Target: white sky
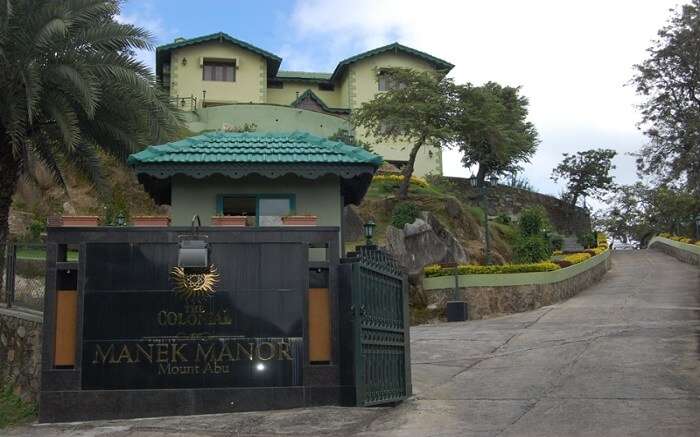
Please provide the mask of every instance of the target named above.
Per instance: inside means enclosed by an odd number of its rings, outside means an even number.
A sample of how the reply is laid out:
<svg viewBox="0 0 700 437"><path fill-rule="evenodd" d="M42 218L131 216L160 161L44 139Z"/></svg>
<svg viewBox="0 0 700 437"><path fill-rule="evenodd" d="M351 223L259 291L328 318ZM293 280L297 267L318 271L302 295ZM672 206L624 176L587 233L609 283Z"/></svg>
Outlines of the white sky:
<svg viewBox="0 0 700 437"><path fill-rule="evenodd" d="M491 80L505 85L522 86L522 93L530 99L530 120L536 125L542 141L531 163L526 166L525 175L539 191L557 195L562 189L549 179L553 167L562 159L561 153L601 147L616 149L620 156L615 159L617 183L630 183L636 179L634 159L624 154L636 151L645 140L636 127L639 116L634 106L638 101L632 88L624 85L632 78L632 66L645 58L645 50L669 16L668 9L677 6L676 0L607 0L451 1L303 0L298 2L292 18L297 30L296 40L324 40L327 47L338 49L349 45L372 48L395 40L456 64L451 74L458 82L482 83ZM457 153L447 151L444 157L444 172L448 175L467 175ZM307 53L288 53L285 59L308 58Z"/></svg>

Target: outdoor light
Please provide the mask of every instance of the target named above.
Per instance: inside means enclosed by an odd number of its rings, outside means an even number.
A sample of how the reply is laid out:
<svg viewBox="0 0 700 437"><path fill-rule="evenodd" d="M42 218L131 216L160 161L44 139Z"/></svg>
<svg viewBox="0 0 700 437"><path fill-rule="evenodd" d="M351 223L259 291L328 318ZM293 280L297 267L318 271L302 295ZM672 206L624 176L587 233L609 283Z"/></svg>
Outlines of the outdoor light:
<svg viewBox="0 0 700 437"><path fill-rule="evenodd" d="M115 226L119 226L121 227L126 226L126 219L123 213L119 213L116 217L114 222Z"/></svg>
<svg viewBox="0 0 700 437"><path fill-rule="evenodd" d="M262 363L258 363L256 366L256 370L261 371L265 370L265 365Z"/></svg>
<svg viewBox="0 0 700 437"><path fill-rule="evenodd" d="M183 57L182 61L182 65L185 66L187 65L187 61L186 57Z"/></svg>
<svg viewBox="0 0 700 437"><path fill-rule="evenodd" d="M198 214L192 218L192 234L188 236L180 241L178 256L178 266L190 273L196 272L201 273L209 269L208 248L207 240L199 237L198 233L198 229L201 224ZM197 226L195 228L195 218L197 222Z"/></svg>
<svg viewBox="0 0 700 437"><path fill-rule="evenodd" d="M371 245L374 231L376 225L371 219L363 225L364 235L366 239L367 243L367 245Z"/></svg>

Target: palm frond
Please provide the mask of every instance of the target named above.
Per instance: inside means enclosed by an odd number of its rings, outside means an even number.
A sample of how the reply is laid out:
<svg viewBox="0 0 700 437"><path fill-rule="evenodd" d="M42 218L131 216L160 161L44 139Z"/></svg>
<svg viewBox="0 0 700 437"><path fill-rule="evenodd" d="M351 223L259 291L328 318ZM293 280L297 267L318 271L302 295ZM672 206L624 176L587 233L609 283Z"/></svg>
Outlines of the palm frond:
<svg viewBox="0 0 700 437"><path fill-rule="evenodd" d="M100 99L100 85L95 75L88 70L80 71L73 66L63 64L50 66L47 70L45 76L46 81L54 83L57 87L63 87L66 91L71 92L71 96L79 103L89 118L93 117Z"/></svg>
<svg viewBox="0 0 700 437"><path fill-rule="evenodd" d="M46 102L44 109L51 119L50 121L54 122L58 128L61 134L63 142L68 149L74 149L80 140L80 132L78 128L78 117L63 95L56 93L52 93L51 101Z"/></svg>

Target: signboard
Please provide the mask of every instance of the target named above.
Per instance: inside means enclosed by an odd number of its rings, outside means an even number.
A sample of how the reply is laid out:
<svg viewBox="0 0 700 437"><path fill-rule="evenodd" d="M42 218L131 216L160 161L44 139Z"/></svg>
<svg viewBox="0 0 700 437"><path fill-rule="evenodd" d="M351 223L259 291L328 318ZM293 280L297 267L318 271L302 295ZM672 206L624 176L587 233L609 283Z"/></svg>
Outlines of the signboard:
<svg viewBox="0 0 700 437"><path fill-rule="evenodd" d="M211 259L219 275L212 293L193 297L177 291L169 272L177 262L177 244L148 244L97 243L87 245L84 308L82 371L82 389L194 388L203 387L265 387L301 385L304 352L303 329L304 288L306 283L304 247L299 244L243 244L211 245Z"/></svg>

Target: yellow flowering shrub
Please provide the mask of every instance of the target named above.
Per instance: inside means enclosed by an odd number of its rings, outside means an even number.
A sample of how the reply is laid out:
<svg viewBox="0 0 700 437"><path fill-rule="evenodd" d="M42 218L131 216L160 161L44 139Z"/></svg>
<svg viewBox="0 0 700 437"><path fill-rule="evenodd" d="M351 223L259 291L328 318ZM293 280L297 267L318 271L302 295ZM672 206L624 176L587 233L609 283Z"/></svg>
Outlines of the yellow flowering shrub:
<svg viewBox="0 0 700 437"><path fill-rule="evenodd" d="M569 262L572 264L576 264L584 261L591 258L592 257L590 253L575 253L565 257L564 260Z"/></svg>
<svg viewBox="0 0 700 437"><path fill-rule="evenodd" d="M460 265L456 268L457 274L461 275L484 274L500 274L519 273L542 272L551 271L561 269L558 265L548 261L543 262L522 264L486 265ZM438 265L430 265L424 269L426 277L450 276L455 274L455 268L443 268Z"/></svg>
<svg viewBox="0 0 700 437"><path fill-rule="evenodd" d="M398 174L382 174L374 176L373 181L382 182L390 182L400 184L403 180L405 176ZM423 188L427 188L429 186L428 182L424 179L416 176L412 176L410 182L410 183Z"/></svg>

